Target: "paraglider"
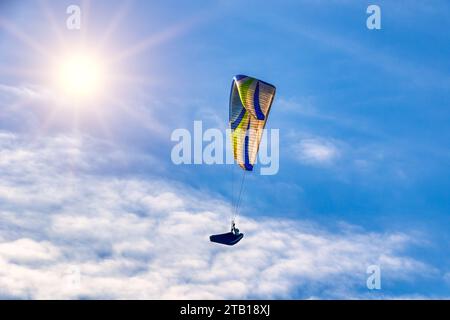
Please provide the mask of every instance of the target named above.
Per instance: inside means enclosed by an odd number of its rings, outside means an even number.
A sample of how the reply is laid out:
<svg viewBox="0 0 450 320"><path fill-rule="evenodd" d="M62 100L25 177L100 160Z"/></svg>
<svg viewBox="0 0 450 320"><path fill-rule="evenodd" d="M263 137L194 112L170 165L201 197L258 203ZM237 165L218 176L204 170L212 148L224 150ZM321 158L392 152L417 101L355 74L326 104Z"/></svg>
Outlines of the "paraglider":
<svg viewBox="0 0 450 320"><path fill-rule="evenodd" d="M233 245L237 243L243 238L244 234L239 232L239 228L238 230L235 226L235 224L233 220L232 223L231 231L227 233L215 235L211 235L210 237L210 241L222 244L229 245Z"/></svg>
<svg viewBox="0 0 450 320"><path fill-rule="evenodd" d="M229 123L231 130L231 141L234 159L239 166L244 170L238 195L234 209L234 215L231 220L231 231L227 233L210 236L210 241L226 245L234 245L240 241L244 235L235 226L235 217L238 213L244 182L246 171L252 171L256 160L259 147L263 133L276 91L275 87L267 82L243 75L236 75L233 79L231 88L229 108Z"/></svg>

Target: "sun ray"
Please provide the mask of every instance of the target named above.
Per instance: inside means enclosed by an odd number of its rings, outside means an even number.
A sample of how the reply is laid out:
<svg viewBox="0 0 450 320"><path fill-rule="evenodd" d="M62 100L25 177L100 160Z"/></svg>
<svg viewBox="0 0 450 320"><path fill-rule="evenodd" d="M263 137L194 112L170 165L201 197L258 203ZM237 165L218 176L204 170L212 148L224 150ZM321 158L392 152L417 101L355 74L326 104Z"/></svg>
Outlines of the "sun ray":
<svg viewBox="0 0 450 320"><path fill-rule="evenodd" d="M114 33L115 32L122 21L126 16L131 8L134 4L134 0L125 0L120 7L115 13L107 27L104 33L98 42L97 48L102 51L104 47Z"/></svg>
<svg viewBox="0 0 450 320"><path fill-rule="evenodd" d="M120 85L120 84L127 85L142 85L144 86L160 84L163 82L161 77L157 78L149 76L136 75L122 74L110 74L110 78L115 84Z"/></svg>
<svg viewBox="0 0 450 320"><path fill-rule="evenodd" d="M0 28L4 29L11 34L28 46L36 52L42 55L47 57L51 57L52 55L50 52L38 43L34 41L28 36L20 30L14 26L15 25L11 23L5 19L0 17Z"/></svg>
<svg viewBox="0 0 450 320"><path fill-rule="evenodd" d="M128 104L124 101L116 98L113 101L111 97L109 101L118 107L118 108L132 119L141 125L141 127L153 133L157 132L158 133L162 133L164 130L162 126L148 117L143 115L143 114L138 112L135 108L130 108ZM150 115L151 118L151 114Z"/></svg>
<svg viewBox="0 0 450 320"><path fill-rule="evenodd" d="M89 0L82 0L82 22L81 33L82 43L85 44L87 39L87 34L89 29L90 17L91 1Z"/></svg>
<svg viewBox="0 0 450 320"><path fill-rule="evenodd" d="M49 5L48 4L48 0L39 0L39 5L41 10L44 14L48 20L50 24L52 32L56 35L59 45L62 45L64 42L64 36L57 24L56 19Z"/></svg>
<svg viewBox="0 0 450 320"><path fill-rule="evenodd" d="M116 55L111 58L111 61L116 62L126 59L139 54L147 50L152 47L165 42L183 34L199 23L203 22L205 18L203 14L199 14L192 17L186 20L180 22L160 32L151 35L146 38L140 42L136 44L131 46L127 49L120 52Z"/></svg>
<svg viewBox="0 0 450 320"><path fill-rule="evenodd" d="M103 114L102 110L98 109L99 108L94 108L93 112L95 113L96 121L99 125L102 131L103 135L107 137L108 138L113 138L112 131L105 120L104 114Z"/></svg>
<svg viewBox="0 0 450 320"><path fill-rule="evenodd" d="M51 111L47 112L46 117L45 117L37 130L35 135L34 135L36 139L44 135L44 133L47 133L49 129L49 128L53 121L57 112L57 108L54 106L53 106L48 109Z"/></svg>
<svg viewBox="0 0 450 320"><path fill-rule="evenodd" d="M40 77L45 73L43 69L39 68L24 67L10 66L0 66L0 74L10 76L21 76L31 78Z"/></svg>
<svg viewBox="0 0 450 320"><path fill-rule="evenodd" d="M0 118L4 117L4 115L11 114L19 109L24 107L26 106L33 101L32 99L28 98L22 98L11 104L7 104L9 105L3 106L0 110Z"/></svg>
<svg viewBox="0 0 450 320"><path fill-rule="evenodd" d="M36 101L35 97L21 97L16 100L13 104L10 104L0 109L0 119L6 114L14 114L23 110L27 110L31 106L35 105ZM42 122L46 123L49 116L48 112L42 121L40 121L40 125L36 128L32 128L34 134L30 135L30 142L36 141L40 137L43 130ZM50 106L50 110L52 110L55 108Z"/></svg>

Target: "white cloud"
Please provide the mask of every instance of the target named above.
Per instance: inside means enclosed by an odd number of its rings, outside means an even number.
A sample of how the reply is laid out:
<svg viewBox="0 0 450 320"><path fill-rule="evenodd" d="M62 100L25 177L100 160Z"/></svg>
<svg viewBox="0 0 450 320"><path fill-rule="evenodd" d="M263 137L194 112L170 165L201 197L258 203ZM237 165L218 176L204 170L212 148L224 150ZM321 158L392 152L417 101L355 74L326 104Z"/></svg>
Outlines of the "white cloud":
<svg viewBox="0 0 450 320"><path fill-rule="evenodd" d="M0 82L0 97L11 97L9 96L24 98L34 99L38 98L42 98L47 94L43 89L38 87L25 85L19 86L14 86L2 84Z"/></svg>
<svg viewBox="0 0 450 320"><path fill-rule="evenodd" d="M325 165L330 164L339 157L340 153L337 144L333 141L328 139L318 138L309 138L305 139L302 139L299 143L295 145L294 149L298 158L302 163L314 165Z"/></svg>
<svg viewBox="0 0 450 320"><path fill-rule="evenodd" d="M252 219L243 217L239 220L239 227L246 233L244 238L236 247L228 248L209 243L209 234L225 231L230 206L212 193L199 192L179 183L150 178L131 176L118 177L95 173L104 160L122 158L113 147L109 148L92 140L79 140L65 136L37 140L31 143L9 133L1 133L0 137L1 155L0 173L0 296L27 298L173 298L208 299L217 298L328 297L337 298L369 296L365 288L367 265L381 264L384 280L403 281L434 272L431 267L401 253L415 241L406 234L388 233L368 233L358 228L340 228L338 234L322 229L309 222L267 218ZM79 283L72 280L78 276L73 270L79 270Z"/></svg>
<svg viewBox="0 0 450 320"><path fill-rule="evenodd" d="M10 242L0 243L0 256L6 259L15 263L39 262L51 260L57 257L58 253L58 249L50 243L46 242L38 242L30 239L23 238Z"/></svg>
<svg viewBox="0 0 450 320"><path fill-rule="evenodd" d="M446 272L448 273L445 273L443 278L445 282L448 282L446 283L450 284L450 272Z"/></svg>

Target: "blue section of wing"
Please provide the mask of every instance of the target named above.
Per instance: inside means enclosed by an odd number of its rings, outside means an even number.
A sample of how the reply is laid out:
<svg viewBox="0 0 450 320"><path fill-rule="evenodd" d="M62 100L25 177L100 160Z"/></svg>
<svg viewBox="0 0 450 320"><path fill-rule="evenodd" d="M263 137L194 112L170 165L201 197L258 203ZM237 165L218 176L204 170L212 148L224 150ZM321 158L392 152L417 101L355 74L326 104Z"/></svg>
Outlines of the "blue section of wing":
<svg viewBox="0 0 450 320"><path fill-rule="evenodd" d="M256 115L258 120L264 120L265 118L265 117L261 109L259 101L259 81L258 81L255 89L254 96L254 107Z"/></svg>
<svg viewBox="0 0 450 320"><path fill-rule="evenodd" d="M235 83L235 80L233 79L230 92L229 101L229 121L231 121L232 117L232 99L233 91Z"/></svg>
<svg viewBox="0 0 450 320"><path fill-rule="evenodd" d="M241 74L237 75L233 78L237 81L238 81L249 76L244 75L239 75Z"/></svg>
<svg viewBox="0 0 450 320"><path fill-rule="evenodd" d="M244 152L244 166L246 171L251 171L253 170L253 166L254 165L250 164L249 155L249 139L248 132L250 125L250 121L252 120L249 120L247 128L247 132L245 137Z"/></svg>

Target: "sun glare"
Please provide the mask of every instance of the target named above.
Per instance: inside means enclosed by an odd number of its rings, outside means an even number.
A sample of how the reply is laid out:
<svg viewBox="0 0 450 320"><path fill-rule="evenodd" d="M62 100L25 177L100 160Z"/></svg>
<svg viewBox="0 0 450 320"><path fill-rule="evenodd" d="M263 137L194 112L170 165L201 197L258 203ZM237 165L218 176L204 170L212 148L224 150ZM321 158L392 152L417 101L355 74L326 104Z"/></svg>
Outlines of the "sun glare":
<svg viewBox="0 0 450 320"><path fill-rule="evenodd" d="M57 67L56 77L56 81L59 88L64 94L76 98L84 98L96 96L104 89L106 77L105 76L105 71L100 60L95 56L91 54L81 53L75 53L62 58Z"/></svg>

